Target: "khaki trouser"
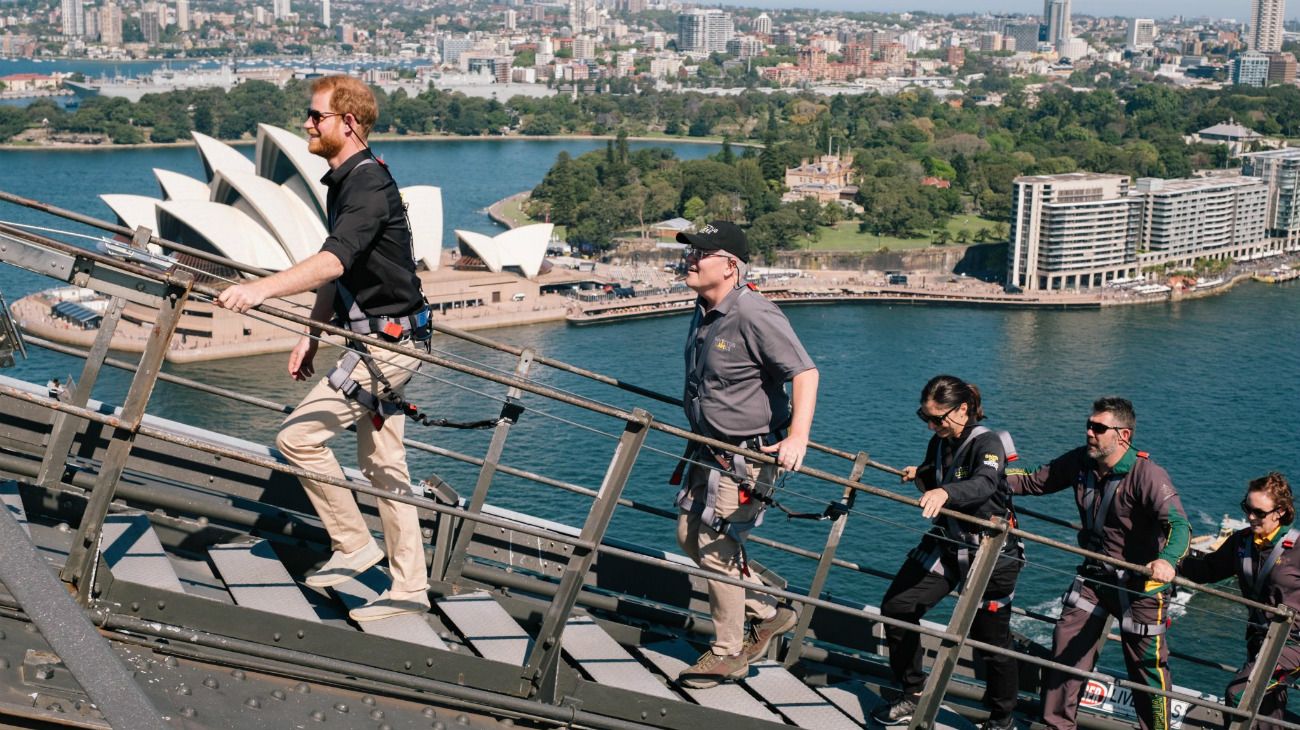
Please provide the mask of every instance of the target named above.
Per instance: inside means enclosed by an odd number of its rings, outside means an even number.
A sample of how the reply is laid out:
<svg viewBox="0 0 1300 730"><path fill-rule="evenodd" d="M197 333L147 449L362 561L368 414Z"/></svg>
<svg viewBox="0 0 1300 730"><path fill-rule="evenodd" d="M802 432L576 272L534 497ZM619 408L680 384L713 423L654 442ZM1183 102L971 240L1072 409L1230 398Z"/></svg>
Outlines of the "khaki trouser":
<svg viewBox="0 0 1300 730"><path fill-rule="evenodd" d="M707 581L711 615L716 633L711 651L721 656L740 652L744 644L746 619L761 621L772 617L776 611L776 598L769 594L751 591L741 587L714 581ZM702 524L698 514L680 512L676 534L679 545L699 567L735 578L742 577L737 561L739 546L735 541ZM715 510L718 516L738 522L752 521L761 503L754 499L742 507L738 503L738 483L730 472L723 471L720 475ZM698 465L691 465L687 475L692 495L698 503L704 500L710 470ZM777 475L777 467L773 464L755 465L747 464L748 477L771 483ZM758 586L763 584L753 572L743 579Z"/></svg>
<svg viewBox="0 0 1300 730"><path fill-rule="evenodd" d="M357 455L361 471L374 486L396 494L412 495L403 437L406 418L398 413L387 419L380 430L376 430L369 411L330 387L327 379L322 379L287 418L275 441L289 463L307 471L342 479L343 471L327 442L355 423L357 436ZM423 545L416 506L379 497L377 501L394 592L423 591L428 587ZM332 541L334 551L354 552L373 540L351 490L303 478L302 483ZM373 348L380 370L400 393L421 361L408 355ZM353 370L352 377L365 389L379 390L363 361Z"/></svg>

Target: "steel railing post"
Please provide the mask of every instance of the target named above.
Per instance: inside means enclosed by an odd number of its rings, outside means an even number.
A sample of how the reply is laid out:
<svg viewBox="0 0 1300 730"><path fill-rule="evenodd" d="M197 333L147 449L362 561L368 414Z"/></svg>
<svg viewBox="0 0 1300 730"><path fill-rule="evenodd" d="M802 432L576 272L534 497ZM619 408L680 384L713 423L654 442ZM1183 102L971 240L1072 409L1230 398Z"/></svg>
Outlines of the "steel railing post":
<svg viewBox="0 0 1300 730"><path fill-rule="evenodd" d="M1235 717L1229 726L1229 730L1246 730L1254 725L1259 708L1273 678L1273 673L1289 635L1293 620L1275 618L1271 622L1264 642L1257 654L1246 685L1238 703L1238 708L1250 713L1248 718ZM1290 610L1284 604L1278 606L1279 609ZM1225 698L1230 702L1232 698Z"/></svg>
<svg viewBox="0 0 1300 730"><path fill-rule="evenodd" d="M580 540L591 548L575 547L567 563L554 597L547 610L541 628L524 664L520 692L530 696L539 696L543 701L554 702L554 682L558 665L563 631L578 598L585 579L596 557L597 552L632 469L647 436L652 417L647 411L639 408L633 410L633 419L627 422L581 533Z"/></svg>
<svg viewBox="0 0 1300 730"><path fill-rule="evenodd" d="M498 469L501 456L511 427L522 412L517 400L522 397L522 390L511 385L508 389L505 402L483 461L467 511L477 514L481 512L493 479ZM436 559L431 566L431 579L457 584L461 580L470 545L477 527L476 523L461 520L454 547L450 552L445 570ZM534 351L526 349L520 354L514 373L517 378L526 378L534 360Z"/></svg>
<svg viewBox="0 0 1300 730"><path fill-rule="evenodd" d="M946 630L949 634L959 637L956 641L942 641L915 711L908 730L932 730L946 691L973 621L982 601L982 598L1008 537L1008 524L995 516L992 520L999 529L986 531L967 575L960 597L957 602Z"/></svg>
<svg viewBox="0 0 1300 730"><path fill-rule="evenodd" d="M857 491L850 487L845 487L841 500L842 510L835 516L808 591L809 597L816 598L820 597L832 567L836 553L846 527L848 516L855 502ZM815 609L810 605L805 605L802 609L784 661L785 666L789 667L799 662ZM866 452L859 452L855 459L848 480L855 482L860 481L870 459Z"/></svg>
<svg viewBox="0 0 1300 730"><path fill-rule="evenodd" d="M89 498L61 576L65 581L77 585L78 600L87 606L92 595L93 572L99 556L102 527L118 481L124 469L167 351L178 324L194 278L186 272L173 275L159 306L159 313L123 404L121 416L124 426L114 429L93 490Z"/></svg>
<svg viewBox="0 0 1300 730"><path fill-rule="evenodd" d="M107 357L126 302L122 297L112 297L102 319L93 344L85 359L81 374L71 395L71 403L80 407L86 406ZM36 480L36 484L47 488L56 484L62 479L70 449L81 420L57 412L51 426L51 437ZM138 226L131 242L133 248L144 250L152 235L148 228Z"/></svg>

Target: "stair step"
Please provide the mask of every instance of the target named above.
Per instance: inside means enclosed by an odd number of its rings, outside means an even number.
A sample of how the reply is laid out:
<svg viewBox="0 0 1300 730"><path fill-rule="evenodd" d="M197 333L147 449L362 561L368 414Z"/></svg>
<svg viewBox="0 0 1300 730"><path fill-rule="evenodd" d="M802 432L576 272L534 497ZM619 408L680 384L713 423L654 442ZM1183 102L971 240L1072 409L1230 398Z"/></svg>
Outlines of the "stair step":
<svg viewBox="0 0 1300 730"><path fill-rule="evenodd" d="M319 618L268 542L263 539L252 542L214 546L209 549L209 555L236 604L311 622L320 622Z"/></svg>
<svg viewBox="0 0 1300 730"><path fill-rule="evenodd" d="M30 536L30 529L19 491L17 482L12 480L0 481L0 503Z"/></svg>
<svg viewBox="0 0 1300 730"><path fill-rule="evenodd" d="M732 683L723 683L708 689L681 688L696 704L775 723L784 723L783 719L774 713L742 686ZM667 677L675 679L681 671L692 665L701 653L683 640L675 639L670 641L659 642L638 648L638 652Z"/></svg>
<svg viewBox="0 0 1300 730"><path fill-rule="evenodd" d="M844 682L817 690L837 707L860 724L867 724L871 712L885 700L860 682ZM936 719L935 726L940 730L974 730L974 723L943 706Z"/></svg>
<svg viewBox="0 0 1300 730"><path fill-rule="evenodd" d="M751 664L751 674L743 681L747 687L797 726L811 730L860 730L861 726L792 674L781 664L769 661Z"/></svg>
<svg viewBox="0 0 1300 730"><path fill-rule="evenodd" d="M164 590L184 593L182 585L146 515L142 513L120 513L108 515L104 522L101 538L102 554L115 579L123 580Z"/></svg>
<svg viewBox="0 0 1300 730"><path fill-rule="evenodd" d="M366 633L442 650L448 650L448 646L438 634L425 615L404 614L383 619L357 622L362 631ZM378 566L371 568L356 578L330 588L350 610L359 607L376 598L391 585L391 578Z"/></svg>
<svg viewBox="0 0 1300 730"><path fill-rule="evenodd" d="M486 591L476 591L460 595L445 597L437 602L438 607L477 653L487 659L522 666L526 659L532 639L507 611Z"/></svg>
<svg viewBox="0 0 1300 730"><path fill-rule="evenodd" d="M569 619L566 623L562 639L562 647L565 653L580 666L582 670L598 683L680 702L681 697L670 689L614 639L589 616L576 616Z"/></svg>

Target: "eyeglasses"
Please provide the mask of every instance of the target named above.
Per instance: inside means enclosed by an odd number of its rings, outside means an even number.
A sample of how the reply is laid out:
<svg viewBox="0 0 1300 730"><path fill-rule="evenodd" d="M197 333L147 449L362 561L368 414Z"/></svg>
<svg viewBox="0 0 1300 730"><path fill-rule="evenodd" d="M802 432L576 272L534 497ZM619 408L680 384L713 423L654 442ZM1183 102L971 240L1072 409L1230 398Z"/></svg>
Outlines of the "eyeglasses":
<svg viewBox="0 0 1300 730"><path fill-rule="evenodd" d="M1263 510L1251 507L1247 500L1243 499L1240 505L1241 510L1248 518L1252 518L1262 520L1271 514L1278 511L1278 507L1268 510Z"/></svg>
<svg viewBox="0 0 1300 730"><path fill-rule="evenodd" d="M710 257L726 255L723 251L717 249L709 250L694 248L687 248L684 256L691 259L702 260Z"/></svg>
<svg viewBox="0 0 1300 730"><path fill-rule="evenodd" d="M941 426L948 417L962 404L958 404L941 415L936 416L926 412L923 407L918 407L916 414L922 421L937 427Z"/></svg>
<svg viewBox="0 0 1300 730"><path fill-rule="evenodd" d="M307 111L307 118L311 121L313 125L319 125L322 120L335 116L341 116L341 113L329 112L323 112L310 107Z"/></svg>
<svg viewBox="0 0 1300 730"><path fill-rule="evenodd" d="M1108 425L1092 420L1088 420L1086 423L1086 429L1097 435L1103 435L1109 431L1127 428L1127 426Z"/></svg>

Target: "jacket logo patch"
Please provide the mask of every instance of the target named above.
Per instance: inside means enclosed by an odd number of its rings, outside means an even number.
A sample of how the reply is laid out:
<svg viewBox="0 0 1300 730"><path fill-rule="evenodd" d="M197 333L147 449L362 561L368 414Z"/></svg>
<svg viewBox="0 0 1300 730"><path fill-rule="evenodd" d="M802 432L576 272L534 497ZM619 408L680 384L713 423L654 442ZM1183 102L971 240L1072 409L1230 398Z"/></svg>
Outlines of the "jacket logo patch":
<svg viewBox="0 0 1300 730"><path fill-rule="evenodd" d="M998 455L994 453L987 453L982 456L984 465L995 469L999 468L1000 463L1000 459Z"/></svg>
<svg viewBox="0 0 1300 730"><path fill-rule="evenodd" d="M959 480L967 478L969 475L969 468L962 466L957 469L954 474L954 478Z"/></svg>
<svg viewBox="0 0 1300 730"><path fill-rule="evenodd" d="M719 337L714 340L713 348L721 352L729 352L735 349L736 344Z"/></svg>

